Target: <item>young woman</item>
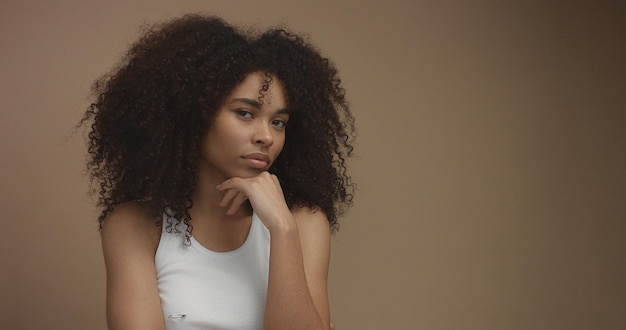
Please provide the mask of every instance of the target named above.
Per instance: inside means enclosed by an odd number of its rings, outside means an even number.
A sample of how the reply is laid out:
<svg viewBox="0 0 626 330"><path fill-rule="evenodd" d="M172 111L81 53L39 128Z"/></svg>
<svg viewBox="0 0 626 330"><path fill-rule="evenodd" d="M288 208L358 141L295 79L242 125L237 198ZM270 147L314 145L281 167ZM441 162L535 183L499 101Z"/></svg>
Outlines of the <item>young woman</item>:
<svg viewBox="0 0 626 330"><path fill-rule="evenodd" d="M112 72L93 83L94 101L82 121L90 121L88 166L103 210L99 218L107 276L107 318L110 329L326 329L330 327L327 285L331 232L337 227L337 218L352 201L353 188L343 162L352 154L353 120L334 66L301 38L278 28L261 33L243 33L218 18L189 15L149 29Z"/></svg>

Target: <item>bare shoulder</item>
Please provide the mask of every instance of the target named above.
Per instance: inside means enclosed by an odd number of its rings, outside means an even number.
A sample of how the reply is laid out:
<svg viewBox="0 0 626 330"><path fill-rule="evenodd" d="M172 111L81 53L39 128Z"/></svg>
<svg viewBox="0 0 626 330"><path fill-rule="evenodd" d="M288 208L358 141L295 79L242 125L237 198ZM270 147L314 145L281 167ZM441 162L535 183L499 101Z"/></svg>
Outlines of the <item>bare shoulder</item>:
<svg viewBox="0 0 626 330"><path fill-rule="evenodd" d="M107 319L110 329L164 329L156 278L155 255L160 237L161 228L157 225L159 217L151 216L149 211L143 204L136 202L132 202L119 205L106 217L102 227L102 245L107 276Z"/></svg>
<svg viewBox="0 0 626 330"><path fill-rule="evenodd" d="M320 210L307 207L293 208L292 213L298 229L301 245L306 258L315 255L324 259L329 258L330 248L330 243L331 229L326 214Z"/></svg>
<svg viewBox="0 0 626 330"><path fill-rule="evenodd" d="M330 225L327 217L324 212L320 210L307 207L298 207L291 210L294 218L298 226L298 230L307 232L311 231L323 235L330 235Z"/></svg>
<svg viewBox="0 0 626 330"><path fill-rule="evenodd" d="M297 225L300 241L305 275L310 294L316 309L322 321L328 324L330 323L328 300L327 285L330 258L331 242L330 238L331 234L331 229L326 214L320 210L303 207L293 209L292 213Z"/></svg>
<svg viewBox="0 0 626 330"><path fill-rule="evenodd" d="M105 219L102 228L103 245L109 242L122 244L129 243L152 247L156 250L160 236L161 230L159 224L160 217L151 216L146 206L140 202L129 202L118 205Z"/></svg>

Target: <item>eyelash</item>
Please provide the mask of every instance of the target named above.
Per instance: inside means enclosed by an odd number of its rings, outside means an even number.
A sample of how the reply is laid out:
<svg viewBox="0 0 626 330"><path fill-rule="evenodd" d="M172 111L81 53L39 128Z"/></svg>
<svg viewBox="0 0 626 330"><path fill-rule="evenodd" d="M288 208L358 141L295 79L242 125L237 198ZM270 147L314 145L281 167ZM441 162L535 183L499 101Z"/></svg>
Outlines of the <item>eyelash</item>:
<svg viewBox="0 0 626 330"><path fill-rule="evenodd" d="M271 122L280 128L285 128L287 126L287 122L283 120L275 120Z"/></svg>
<svg viewBox="0 0 626 330"><path fill-rule="evenodd" d="M238 110L237 113L240 116L247 119L253 118L253 116L251 112L243 110Z"/></svg>
<svg viewBox="0 0 626 330"><path fill-rule="evenodd" d="M250 119L254 118L253 114L249 111L243 110L238 110L237 113L239 116L245 119ZM272 124L280 128L285 128L287 125L287 121L278 119L272 120Z"/></svg>

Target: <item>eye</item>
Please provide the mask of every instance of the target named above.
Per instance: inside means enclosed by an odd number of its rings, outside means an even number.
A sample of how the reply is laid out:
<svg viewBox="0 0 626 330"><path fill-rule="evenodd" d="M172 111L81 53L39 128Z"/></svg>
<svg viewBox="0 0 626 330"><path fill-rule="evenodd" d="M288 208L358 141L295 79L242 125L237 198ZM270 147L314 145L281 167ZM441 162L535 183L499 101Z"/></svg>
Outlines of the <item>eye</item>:
<svg viewBox="0 0 626 330"><path fill-rule="evenodd" d="M246 110L237 110L237 115L245 119L251 119L253 118L253 114L250 112Z"/></svg>
<svg viewBox="0 0 626 330"><path fill-rule="evenodd" d="M272 123L273 125L279 128L285 128L287 125L287 121L279 119L275 119L277 120L273 120Z"/></svg>

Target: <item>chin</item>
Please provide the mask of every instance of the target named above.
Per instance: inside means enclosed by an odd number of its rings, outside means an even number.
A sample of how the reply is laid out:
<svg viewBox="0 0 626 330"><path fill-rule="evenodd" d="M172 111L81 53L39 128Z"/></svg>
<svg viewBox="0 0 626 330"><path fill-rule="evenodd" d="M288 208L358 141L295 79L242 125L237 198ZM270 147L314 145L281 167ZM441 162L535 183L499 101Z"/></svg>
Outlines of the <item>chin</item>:
<svg viewBox="0 0 626 330"><path fill-rule="evenodd" d="M231 177L247 178L251 178L255 177L260 174L266 171L267 170L261 169L249 169L247 170L243 170L233 174Z"/></svg>

